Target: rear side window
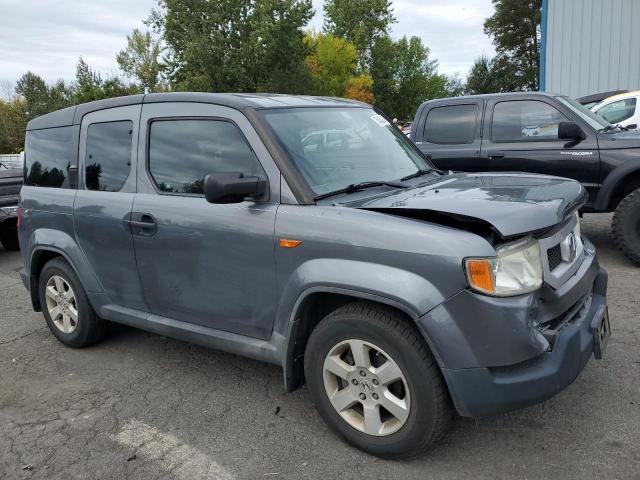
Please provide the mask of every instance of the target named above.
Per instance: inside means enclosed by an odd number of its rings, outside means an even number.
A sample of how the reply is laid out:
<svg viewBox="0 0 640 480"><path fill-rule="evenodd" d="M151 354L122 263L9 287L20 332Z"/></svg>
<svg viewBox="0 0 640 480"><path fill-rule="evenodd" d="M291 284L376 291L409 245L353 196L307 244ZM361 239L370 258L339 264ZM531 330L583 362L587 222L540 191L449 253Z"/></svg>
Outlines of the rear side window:
<svg viewBox="0 0 640 480"><path fill-rule="evenodd" d="M71 142L72 126L28 131L26 135L25 146L25 185L58 188L68 188L68 174L72 153Z"/></svg>
<svg viewBox="0 0 640 480"><path fill-rule="evenodd" d="M436 144L468 144L473 143L475 136L478 106L474 104L467 105L458 105L438 107L431 109L427 116L425 126L424 137L426 141Z"/></svg>
<svg viewBox="0 0 640 480"><path fill-rule="evenodd" d="M133 125L131 121L117 121L115 122L97 123L89 125L87 132L85 166L85 185L88 190L95 190L116 192L121 189L130 172L132 141L132 131Z"/></svg>
<svg viewBox="0 0 640 480"><path fill-rule="evenodd" d="M507 101L497 103L494 108L492 124L492 141L501 142L544 140L550 141L558 139L558 123L568 119L554 107L543 102L526 100L527 101Z"/></svg>
<svg viewBox="0 0 640 480"><path fill-rule="evenodd" d="M204 195L204 180L207 174L238 172L250 177L260 174L262 170L257 159L237 126L230 122L222 120L188 120L184 120L159 120L151 123L149 145L149 171L160 191L170 193L193 194Z"/></svg>
<svg viewBox="0 0 640 480"><path fill-rule="evenodd" d="M636 98L629 98L622 100L616 101L602 107L596 112L609 122L613 124L621 122L630 118L634 115L636 107Z"/></svg>

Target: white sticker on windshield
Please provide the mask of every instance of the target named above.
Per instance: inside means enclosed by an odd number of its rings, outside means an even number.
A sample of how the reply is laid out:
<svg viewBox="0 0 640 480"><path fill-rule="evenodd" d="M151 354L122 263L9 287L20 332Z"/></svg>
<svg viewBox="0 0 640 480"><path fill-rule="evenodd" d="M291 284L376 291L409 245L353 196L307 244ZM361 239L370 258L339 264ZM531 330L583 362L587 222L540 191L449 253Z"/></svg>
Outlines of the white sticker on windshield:
<svg viewBox="0 0 640 480"><path fill-rule="evenodd" d="M382 116L378 114L374 114L376 115L371 116L371 119L376 122L376 123L382 127L385 127L389 125L389 122Z"/></svg>

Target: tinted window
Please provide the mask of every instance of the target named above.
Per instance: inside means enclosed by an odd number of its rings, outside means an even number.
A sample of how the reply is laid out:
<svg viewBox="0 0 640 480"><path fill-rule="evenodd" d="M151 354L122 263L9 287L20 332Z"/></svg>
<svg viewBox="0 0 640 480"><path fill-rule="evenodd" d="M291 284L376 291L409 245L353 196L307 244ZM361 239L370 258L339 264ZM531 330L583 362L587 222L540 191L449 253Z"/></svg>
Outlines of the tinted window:
<svg viewBox="0 0 640 480"><path fill-rule="evenodd" d="M151 124L149 152L149 170L159 189L166 192L196 194L204 194L204 179L207 174L231 172L238 172L252 177L262 172L257 159L238 128L230 122L213 120L169 120L167 121L155 121Z"/></svg>
<svg viewBox="0 0 640 480"><path fill-rule="evenodd" d="M492 128L492 139L497 142L518 141L526 141L539 139L546 140L554 140L558 138L558 126L559 122L568 120L565 116L553 107L541 101L510 101L497 103L494 108Z"/></svg>
<svg viewBox="0 0 640 480"><path fill-rule="evenodd" d="M71 159L71 139L72 127L60 127L48 129L27 131L25 150L25 185L62 188L68 188L68 171Z"/></svg>
<svg viewBox="0 0 640 480"><path fill-rule="evenodd" d="M119 122L98 123L89 125L87 132L85 167L85 185L88 190L119 191L129 174L131 157L132 141L132 131L133 125L131 121L117 121Z"/></svg>
<svg viewBox="0 0 640 480"><path fill-rule="evenodd" d="M615 124L628 119L634 115L636 104L636 98L629 98L622 100L616 101L602 107L597 112L609 122Z"/></svg>
<svg viewBox="0 0 640 480"><path fill-rule="evenodd" d="M436 107L429 111L426 121L424 138L427 142L438 144L468 144L473 142L475 135L477 112L478 107L475 105L456 105L452 106Z"/></svg>

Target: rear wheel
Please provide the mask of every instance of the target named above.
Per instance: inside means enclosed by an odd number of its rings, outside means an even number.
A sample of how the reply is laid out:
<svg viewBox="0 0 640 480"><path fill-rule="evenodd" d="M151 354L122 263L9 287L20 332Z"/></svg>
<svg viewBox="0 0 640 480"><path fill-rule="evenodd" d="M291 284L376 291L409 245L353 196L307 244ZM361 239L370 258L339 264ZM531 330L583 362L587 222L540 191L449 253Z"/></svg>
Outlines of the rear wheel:
<svg viewBox="0 0 640 480"><path fill-rule="evenodd" d="M630 260L639 265L640 265L640 188L632 192L623 199L616 209L613 217L612 230L613 237L616 244Z"/></svg>
<svg viewBox="0 0 640 480"><path fill-rule="evenodd" d="M56 258L49 261L42 270L39 281L39 296L43 314L50 330L59 341L68 346L79 348L88 346L102 339L106 332L106 322L97 316L90 304L84 290L71 266L63 258Z"/></svg>
<svg viewBox="0 0 640 480"><path fill-rule="evenodd" d="M312 332L305 353L305 371L306 381L314 402L321 416L334 431L359 448L378 456L389 458L404 458L417 456L444 435L451 415L450 405L440 373L423 339L413 326L395 311L378 305L358 302L342 307L325 317Z"/></svg>

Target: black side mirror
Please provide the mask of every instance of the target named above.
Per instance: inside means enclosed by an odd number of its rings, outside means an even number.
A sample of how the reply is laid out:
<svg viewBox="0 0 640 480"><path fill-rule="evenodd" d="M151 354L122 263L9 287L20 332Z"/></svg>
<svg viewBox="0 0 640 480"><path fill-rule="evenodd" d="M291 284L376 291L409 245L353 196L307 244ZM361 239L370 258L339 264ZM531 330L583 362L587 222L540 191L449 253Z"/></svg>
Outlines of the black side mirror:
<svg viewBox="0 0 640 480"><path fill-rule="evenodd" d="M243 201L248 197L256 198L264 194L266 187L266 181L256 176L249 177L237 172L223 173L210 174L205 177L204 186L204 192L206 200L210 203L239 203Z"/></svg>
<svg viewBox="0 0 640 480"><path fill-rule="evenodd" d="M631 124L624 127L628 130L636 130L638 127L638 125L636 124Z"/></svg>
<svg viewBox="0 0 640 480"><path fill-rule="evenodd" d="M559 122L558 127L558 138L578 141L585 140L587 137L585 133L580 126L573 122Z"/></svg>

